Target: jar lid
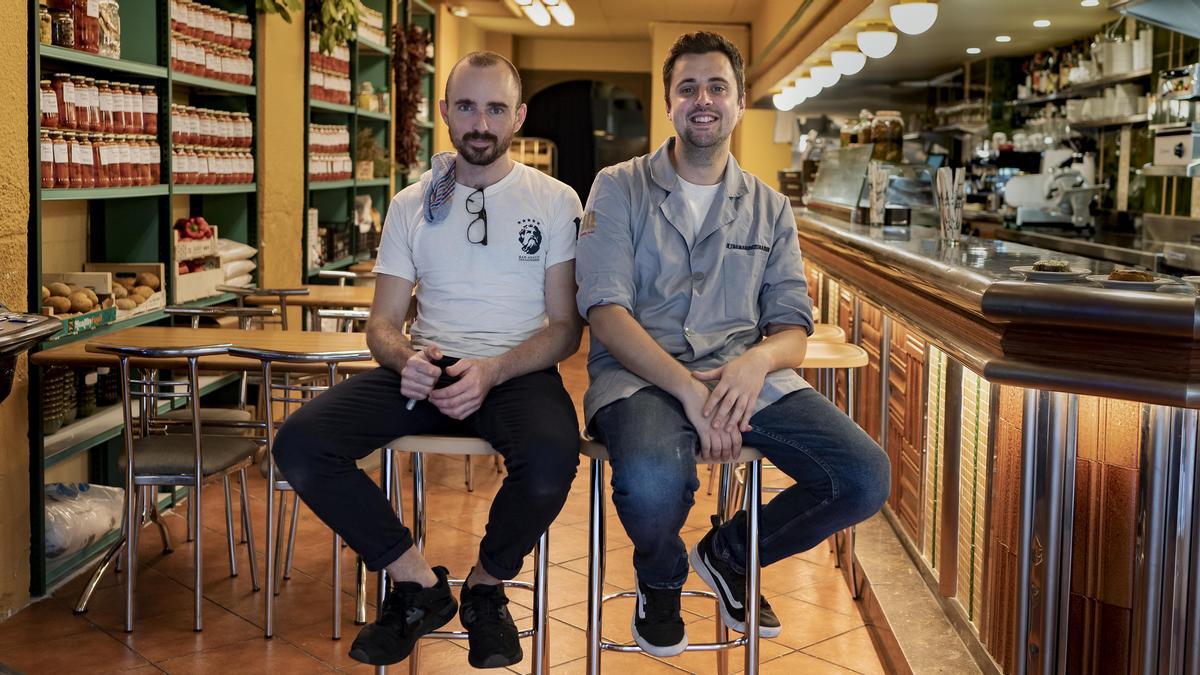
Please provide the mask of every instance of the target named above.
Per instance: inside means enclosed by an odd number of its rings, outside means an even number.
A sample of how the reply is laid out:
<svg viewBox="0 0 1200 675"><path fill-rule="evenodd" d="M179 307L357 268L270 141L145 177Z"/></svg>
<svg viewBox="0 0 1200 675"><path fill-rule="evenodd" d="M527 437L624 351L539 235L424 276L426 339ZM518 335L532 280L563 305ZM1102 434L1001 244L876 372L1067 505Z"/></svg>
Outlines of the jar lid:
<svg viewBox="0 0 1200 675"><path fill-rule="evenodd" d="M51 82L50 80L40 80L40 85L44 86L48 86L52 83Z"/></svg>
<svg viewBox="0 0 1200 675"><path fill-rule="evenodd" d="M877 112L877 116L898 117L902 116L900 112L896 110L881 110Z"/></svg>

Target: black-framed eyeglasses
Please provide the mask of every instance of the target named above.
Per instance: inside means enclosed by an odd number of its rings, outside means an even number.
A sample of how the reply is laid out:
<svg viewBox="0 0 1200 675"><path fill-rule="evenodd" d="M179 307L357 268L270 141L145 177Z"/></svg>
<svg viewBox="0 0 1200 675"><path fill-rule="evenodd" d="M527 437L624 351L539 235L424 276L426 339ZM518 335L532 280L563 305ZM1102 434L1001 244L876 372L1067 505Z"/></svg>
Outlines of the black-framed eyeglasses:
<svg viewBox="0 0 1200 675"><path fill-rule="evenodd" d="M478 188L466 198L466 211L474 217L467 227L467 238L469 243L487 246L487 214L485 206L484 190Z"/></svg>

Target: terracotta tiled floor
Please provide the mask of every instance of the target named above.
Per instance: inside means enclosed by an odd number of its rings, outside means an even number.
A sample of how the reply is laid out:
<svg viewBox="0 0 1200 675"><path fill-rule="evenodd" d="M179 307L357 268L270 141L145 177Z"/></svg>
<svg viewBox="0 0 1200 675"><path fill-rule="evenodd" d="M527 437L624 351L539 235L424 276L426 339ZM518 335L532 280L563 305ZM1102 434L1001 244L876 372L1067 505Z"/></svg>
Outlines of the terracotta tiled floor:
<svg viewBox="0 0 1200 675"><path fill-rule="evenodd" d="M293 573L277 599L277 635L271 640L262 639L263 594L252 592L243 546L238 578L229 577L223 518L223 498L219 488L204 493L204 632L192 632L192 547L182 541L187 530L183 517L167 516L176 551L164 557L156 531L148 528L141 537L135 632L122 631L122 578L106 575L85 616L74 616L70 609L85 579L77 578L0 625L0 663L25 673L77 672L218 673L371 671L345 655L358 628L353 623L353 556L346 550L343 559L343 640L331 641L331 535L309 510L302 509ZM765 569L762 585L785 626L781 637L761 642L763 673L883 673L863 621L825 545ZM550 531L551 672L570 674L585 672L588 468L582 464L566 507ZM465 491L462 459L433 457L427 464L430 524L427 554L433 563L447 565L454 575L465 575L473 561L491 497L502 479L487 461L475 460L475 492ZM662 660L639 654L604 653L605 673L716 673L715 656L702 652ZM607 591L626 590L632 585L631 547L609 504ZM423 642L420 672L460 675L469 670L463 642ZM711 641L714 609L711 602L687 598L683 614L693 641ZM611 639L628 641L632 601L618 600L605 606L604 634ZM689 545L702 535L714 502L701 490L683 537ZM255 472L250 494L261 562L266 487ZM586 378L582 351L563 366L565 381L577 401L581 400ZM528 593L511 592L513 614L525 626L531 613ZM729 655L732 672L741 672L741 651ZM693 573L687 587L704 588ZM773 472L767 472L767 485L780 480ZM521 579L532 578L530 559ZM528 672L528 658L513 671Z"/></svg>

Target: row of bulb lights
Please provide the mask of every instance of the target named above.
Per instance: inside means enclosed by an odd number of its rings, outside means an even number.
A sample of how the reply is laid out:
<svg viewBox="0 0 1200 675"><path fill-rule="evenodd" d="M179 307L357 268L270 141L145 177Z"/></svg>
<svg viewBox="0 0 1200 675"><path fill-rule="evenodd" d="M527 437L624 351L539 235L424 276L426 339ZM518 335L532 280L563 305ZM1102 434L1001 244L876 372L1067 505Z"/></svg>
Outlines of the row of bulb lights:
<svg viewBox="0 0 1200 675"><path fill-rule="evenodd" d="M936 3L926 0L901 0L898 4L892 5L889 10L891 21L870 21L856 35L855 43L842 43L835 46L829 58L821 61L810 67L807 75L803 75L772 97L773 105L780 111L788 111L807 100L816 96L823 90L836 85L842 76L854 76L866 66L867 58L880 59L890 55L897 45L898 35L891 30L893 26L907 35L919 35L930 29L937 19L938 7Z"/></svg>
<svg viewBox="0 0 1200 675"><path fill-rule="evenodd" d="M551 24L552 19L561 26L566 27L574 25L575 21L574 13L567 0L514 0L531 22L540 27L545 27Z"/></svg>

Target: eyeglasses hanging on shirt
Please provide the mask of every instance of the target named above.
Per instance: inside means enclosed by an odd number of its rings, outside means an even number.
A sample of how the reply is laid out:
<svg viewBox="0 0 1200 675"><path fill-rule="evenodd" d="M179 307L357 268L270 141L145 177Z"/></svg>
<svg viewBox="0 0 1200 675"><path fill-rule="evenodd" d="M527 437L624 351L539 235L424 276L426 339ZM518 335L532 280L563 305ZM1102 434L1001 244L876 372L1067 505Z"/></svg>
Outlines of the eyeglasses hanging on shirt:
<svg viewBox="0 0 1200 675"><path fill-rule="evenodd" d="M469 243L487 246L487 214L483 189L477 189L466 198L466 211L474 217L467 227L467 238Z"/></svg>

